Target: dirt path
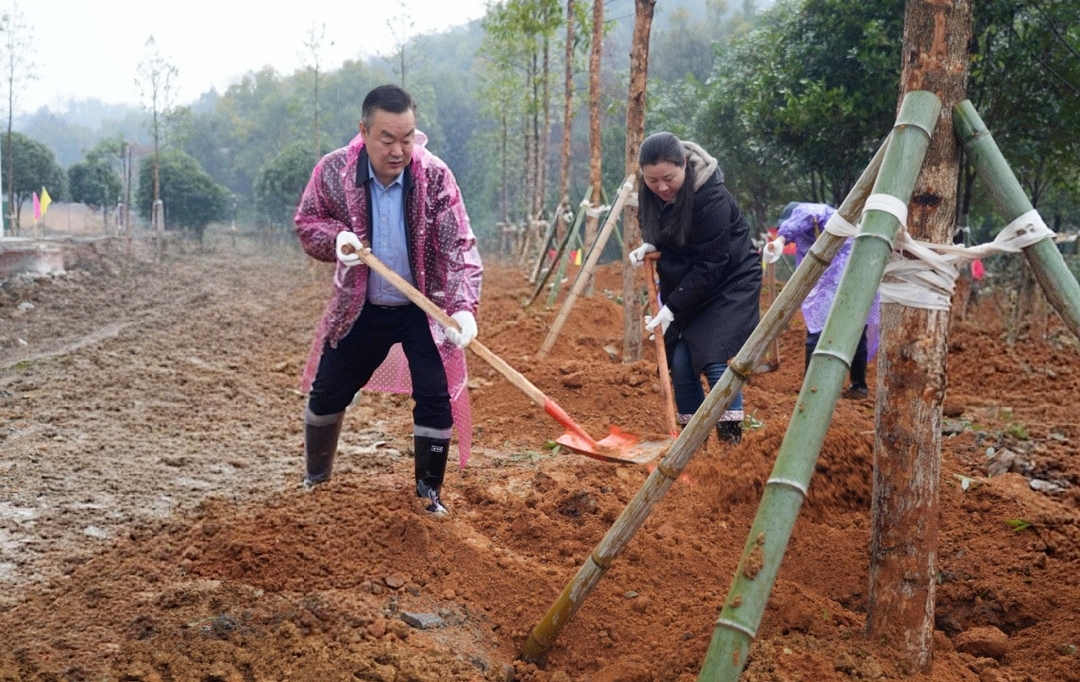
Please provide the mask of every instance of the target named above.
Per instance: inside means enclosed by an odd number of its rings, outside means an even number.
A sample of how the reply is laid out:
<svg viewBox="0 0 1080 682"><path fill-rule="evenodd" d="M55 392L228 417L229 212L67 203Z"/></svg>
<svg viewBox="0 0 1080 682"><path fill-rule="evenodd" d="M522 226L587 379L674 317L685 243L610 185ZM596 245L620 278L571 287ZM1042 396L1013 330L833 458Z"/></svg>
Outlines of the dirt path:
<svg viewBox="0 0 1080 682"><path fill-rule="evenodd" d="M204 252L171 253L158 265L139 249L99 242L83 246L80 264L61 277L15 278L0 284L0 587L0 680L533 680L650 681L695 679L801 383L803 331L796 325L782 339L781 370L755 377L746 392L747 408L761 424L733 451L709 441L563 632L543 671L514 661L526 637L648 476L647 467L612 465L546 447L563 429L476 357L470 360L476 448L468 466L447 476L448 521L425 518L411 496L411 403L406 396L367 394L349 411L333 481L311 494L300 491L303 401L296 384L329 283L329 269L311 264L296 248L214 234ZM1080 679L1080 492L1080 457L1076 453L1077 343L1051 321L1049 335L1008 348L992 300L951 332L934 673L914 680L1000 682ZM861 638L866 602L873 403L845 401L839 406L743 680L904 679L895 652ZM556 311L519 304L531 291L521 272L488 260L480 324L483 342L569 411L591 433L602 435L609 426L665 431L652 360L625 366L610 355L622 331L619 266L602 268L594 297L580 301L548 359L534 357ZM988 479L988 465L1008 472ZM414 627L436 617L440 627Z"/></svg>

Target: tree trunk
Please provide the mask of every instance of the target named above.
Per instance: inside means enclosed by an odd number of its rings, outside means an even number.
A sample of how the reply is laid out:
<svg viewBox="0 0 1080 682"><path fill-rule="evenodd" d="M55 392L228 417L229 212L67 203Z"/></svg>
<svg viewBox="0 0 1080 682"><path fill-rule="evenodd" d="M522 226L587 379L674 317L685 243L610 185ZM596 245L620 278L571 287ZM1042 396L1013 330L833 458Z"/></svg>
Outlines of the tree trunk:
<svg viewBox="0 0 1080 682"><path fill-rule="evenodd" d="M319 77L320 73L317 65L314 70L314 148L315 154L314 159L317 164L321 156L321 147L319 121Z"/></svg>
<svg viewBox="0 0 1080 682"><path fill-rule="evenodd" d="M539 54L534 50L530 60L531 105L529 109L529 135L531 139L529 160L530 164L530 178L528 200L529 204L528 217L530 222L538 219L542 206L542 202L540 186L540 171L541 161L539 156L541 133L540 111L541 103Z"/></svg>
<svg viewBox="0 0 1080 682"><path fill-rule="evenodd" d="M509 172L508 167L509 161L508 122L505 110L500 117L500 157L501 161L500 184L500 211L501 221L505 224L509 224Z"/></svg>
<svg viewBox="0 0 1080 682"><path fill-rule="evenodd" d="M638 152L644 137L644 123L646 107L646 91L650 35L656 0L635 0L635 23L630 58L629 88L627 106L625 175L638 174ZM642 357L642 306L639 293L640 287L637 277L637 269L630 265L627 258L629 252L640 244L639 229L636 206L627 206L623 212L623 288L624 328L623 363L638 362Z"/></svg>
<svg viewBox="0 0 1080 682"><path fill-rule="evenodd" d="M541 105L543 109L542 116L542 125L537 154L537 176L537 191L539 208L542 210L546 202L547 169L548 155L548 143L551 132L551 115L550 92L551 67L550 62L550 41L545 33L543 41L543 51L541 75L542 79Z"/></svg>
<svg viewBox="0 0 1080 682"><path fill-rule="evenodd" d="M574 43L576 21L574 0L567 0L566 9L566 43L565 47L564 106L563 132L561 144L560 174L559 181L559 200L566 203L567 209L571 209L569 193L570 177L570 159L572 132L573 104L574 89L573 84ZM557 239L561 242L564 235L557 225ZM568 227L573 221L565 220ZM572 207L574 211L581 210L577 207Z"/></svg>
<svg viewBox="0 0 1080 682"><path fill-rule="evenodd" d="M590 86L589 103L590 135L590 185L592 189L590 207L595 210L602 205L601 140L600 75L603 29L603 0L594 0L593 17L593 31L589 67L589 82ZM586 228L584 244L584 253L588 254L596 241L599 219L599 215L588 215L586 222ZM594 289L591 279L585 289L585 296L591 295Z"/></svg>
<svg viewBox="0 0 1080 682"><path fill-rule="evenodd" d="M12 137L14 96L13 92L13 79L9 77L8 82L9 91L8 104L8 119L6 145L4 159L7 163L6 180L7 178L8 214L4 219L8 219L8 226L11 235L17 235L21 233L18 222L15 218L16 210L14 183L13 141Z"/></svg>
<svg viewBox="0 0 1080 682"><path fill-rule="evenodd" d="M932 665L939 489L941 465L941 406L945 391L947 312L882 305L882 345L877 364L878 381L867 626L867 636L903 649L914 669L928 673ZM909 206L908 231L918 240L951 244L955 223L960 151L952 126L952 107L964 99L972 21L971 0L908 0L905 18L901 96L913 90L929 90L940 97L943 107Z"/></svg>

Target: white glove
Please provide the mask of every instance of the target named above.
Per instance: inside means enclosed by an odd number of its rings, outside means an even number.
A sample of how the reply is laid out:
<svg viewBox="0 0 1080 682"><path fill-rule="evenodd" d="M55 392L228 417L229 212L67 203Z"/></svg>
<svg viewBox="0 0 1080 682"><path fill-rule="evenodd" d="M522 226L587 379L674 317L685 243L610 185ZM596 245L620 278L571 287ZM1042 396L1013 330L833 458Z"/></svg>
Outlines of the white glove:
<svg viewBox="0 0 1080 682"><path fill-rule="evenodd" d="M775 239L767 243L763 250L763 258L765 263L771 264L776 262L781 258L785 242L785 237L779 236Z"/></svg>
<svg viewBox="0 0 1080 682"><path fill-rule="evenodd" d="M359 252L364 248L356 234L348 230L343 230L337 234L336 241L336 254L339 261L347 267L352 267L360 262ZM351 252L343 249L346 245L352 247Z"/></svg>
<svg viewBox="0 0 1080 682"><path fill-rule="evenodd" d="M665 304L655 317L646 316L646 330L651 333L654 333L657 326L661 326L661 333L665 333L669 326L674 321L674 315Z"/></svg>
<svg viewBox="0 0 1080 682"><path fill-rule="evenodd" d="M446 327L446 336L457 348L465 348L471 341L475 339L478 333L477 323L473 314L468 311L460 311L453 314L451 317L460 327L460 331L450 327Z"/></svg>
<svg viewBox="0 0 1080 682"><path fill-rule="evenodd" d="M657 251L657 248L653 245L649 243L643 243L642 245L628 254L628 261L634 266L638 267L642 266L646 255Z"/></svg>

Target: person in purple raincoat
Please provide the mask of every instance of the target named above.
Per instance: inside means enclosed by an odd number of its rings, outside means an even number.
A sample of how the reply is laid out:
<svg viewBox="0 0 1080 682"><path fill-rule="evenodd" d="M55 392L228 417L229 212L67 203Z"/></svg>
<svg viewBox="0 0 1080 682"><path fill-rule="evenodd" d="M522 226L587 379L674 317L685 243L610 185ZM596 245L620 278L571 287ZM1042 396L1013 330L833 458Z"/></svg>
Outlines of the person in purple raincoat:
<svg viewBox="0 0 1080 682"><path fill-rule="evenodd" d="M308 395L305 413L305 488L329 480L346 408L361 389L411 391L414 402L413 417L415 491L432 515L446 515L442 489L451 436L456 424L461 463L467 460L471 428L463 348L477 335L476 313L481 291L482 266L461 193L448 166L425 148L427 137L416 128L416 104L408 92L392 84L371 89L363 103L358 135L345 147L327 154L316 164L293 221L305 253L320 261L337 262L331 298L319 323L301 385ZM369 247L374 255L452 317L461 329L443 329L390 283L361 263L357 251Z"/></svg>
<svg viewBox="0 0 1080 682"><path fill-rule="evenodd" d="M841 247L815 286L806 297L801 307L807 330L804 371L808 366L826 320L851 251L852 240L848 239ZM835 209L827 204L790 202L785 208L780 217L777 234L785 242L794 242L796 250L795 256L796 268L823 230L827 221L835 213ZM851 400L868 397L866 374L868 360L876 353L878 338L880 302L876 295L849 369L850 384L843 395Z"/></svg>

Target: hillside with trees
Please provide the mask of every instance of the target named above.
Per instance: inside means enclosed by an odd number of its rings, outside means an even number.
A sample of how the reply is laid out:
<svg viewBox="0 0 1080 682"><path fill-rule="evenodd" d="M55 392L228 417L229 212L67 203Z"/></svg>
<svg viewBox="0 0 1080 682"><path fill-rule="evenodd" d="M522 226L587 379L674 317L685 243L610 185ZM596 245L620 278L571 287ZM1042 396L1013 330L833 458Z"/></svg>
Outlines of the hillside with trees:
<svg viewBox="0 0 1080 682"><path fill-rule="evenodd" d="M316 159L315 139L322 152L344 144L355 134L362 96L376 83L403 81L419 102L419 121L434 151L446 159L461 183L478 235L494 241L498 222L519 222L538 212L550 217L560 200L560 148L565 126L566 72L572 89L567 194L575 205L590 184L589 73L592 7L581 2L506 0L493 4L485 18L446 31L403 39L393 54L283 74L269 67L254 70L223 92L209 91L196 102L177 105L162 122L168 148L186 153L235 201L240 218L282 231L291 228L291 200ZM650 45L645 126L647 133L665 129L702 143L718 157L734 194L755 224L764 228L790 199L836 203L847 193L895 113L904 2L857 3L850 0L783 0L777 3L680 0L657 3ZM1080 23L1066 2L1036 6L1002 1L976 7L969 95L1053 228L1073 229L1068 220L1080 203L1080 105ZM46 109L18 118L16 129L51 149L64 169L87 162L103 138L129 141L136 166L149 154L148 112L89 101L73 103L61 114ZM632 0L605 3L598 97L603 193L612 193L623 177L628 67L634 12ZM967 168L961 178L959 220L985 237L993 228L992 208ZM566 32L566 7L572 7L574 31ZM111 166L121 174L124 159L114 154Z"/></svg>

